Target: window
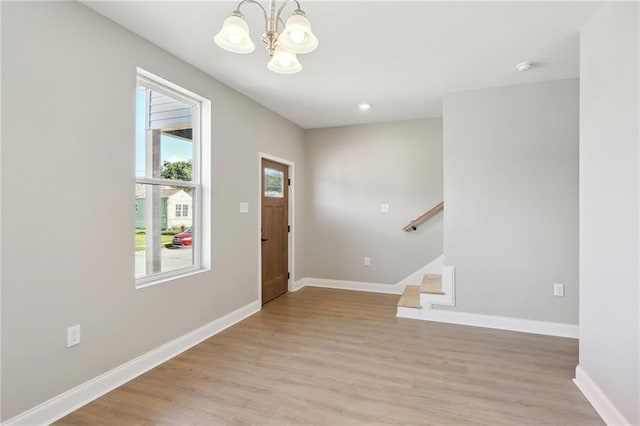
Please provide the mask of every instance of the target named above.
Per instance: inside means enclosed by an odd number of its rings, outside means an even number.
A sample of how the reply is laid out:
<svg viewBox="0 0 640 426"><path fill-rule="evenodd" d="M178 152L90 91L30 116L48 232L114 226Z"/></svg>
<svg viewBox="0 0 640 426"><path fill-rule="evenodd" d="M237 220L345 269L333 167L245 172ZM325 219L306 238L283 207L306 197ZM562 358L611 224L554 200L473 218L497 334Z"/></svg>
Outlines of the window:
<svg viewBox="0 0 640 426"><path fill-rule="evenodd" d="M269 168L265 168L264 173L265 197L278 198L284 198L284 173L279 170Z"/></svg>
<svg viewBox="0 0 640 426"><path fill-rule="evenodd" d="M136 90L136 182L135 276L138 287L202 269L201 255L202 249L202 219L201 144L201 119L203 99L147 73L139 71Z"/></svg>
<svg viewBox="0 0 640 426"><path fill-rule="evenodd" d="M188 217L189 208L189 204L176 204L175 207L175 216L178 217Z"/></svg>

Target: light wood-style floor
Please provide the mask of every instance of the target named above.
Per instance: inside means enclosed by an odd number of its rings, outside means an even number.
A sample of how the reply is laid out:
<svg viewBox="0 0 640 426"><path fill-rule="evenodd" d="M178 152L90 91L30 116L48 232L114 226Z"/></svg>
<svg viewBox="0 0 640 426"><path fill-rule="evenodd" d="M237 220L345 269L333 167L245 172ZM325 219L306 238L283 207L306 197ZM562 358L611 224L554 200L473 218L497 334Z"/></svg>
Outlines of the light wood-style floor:
<svg viewBox="0 0 640 426"><path fill-rule="evenodd" d="M571 380L577 363L578 344L577 340L395 318L397 296L305 287L297 293L285 295L264 306L262 311L82 408L59 421L56 425L333 425L561 425L603 425L602 421Z"/></svg>

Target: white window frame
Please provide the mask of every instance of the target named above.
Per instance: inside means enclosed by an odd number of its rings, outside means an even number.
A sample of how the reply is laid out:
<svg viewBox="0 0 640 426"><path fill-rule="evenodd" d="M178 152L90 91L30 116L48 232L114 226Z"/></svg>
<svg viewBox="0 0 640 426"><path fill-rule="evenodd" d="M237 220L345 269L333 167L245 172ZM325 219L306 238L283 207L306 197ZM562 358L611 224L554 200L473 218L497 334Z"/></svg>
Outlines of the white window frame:
<svg viewBox="0 0 640 426"><path fill-rule="evenodd" d="M138 67L136 86L142 86L175 98L193 107L193 126L192 131L193 159L192 182L142 176L135 176L135 184L152 184L166 186L188 187L192 189L192 229L197 231L193 239L193 265L175 270L148 274L134 277L136 288L141 288L174 280L178 278L209 270L210 266L210 179L210 145L211 125L210 120L211 102L207 99L154 75Z"/></svg>
<svg viewBox="0 0 640 426"><path fill-rule="evenodd" d="M189 217L189 204L182 204L182 217Z"/></svg>
<svg viewBox="0 0 640 426"><path fill-rule="evenodd" d="M176 204L175 207L175 217L182 217L182 204Z"/></svg>

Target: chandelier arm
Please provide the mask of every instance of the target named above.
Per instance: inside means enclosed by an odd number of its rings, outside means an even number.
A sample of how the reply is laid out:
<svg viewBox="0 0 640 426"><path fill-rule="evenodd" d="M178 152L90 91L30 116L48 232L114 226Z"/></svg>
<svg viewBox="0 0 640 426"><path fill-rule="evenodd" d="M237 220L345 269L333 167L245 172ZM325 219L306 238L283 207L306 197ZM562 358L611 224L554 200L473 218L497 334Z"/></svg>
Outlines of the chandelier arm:
<svg viewBox="0 0 640 426"><path fill-rule="evenodd" d="M240 8L244 5L248 3L249 4L254 4L258 6L262 11L264 16L265 22L265 32L269 31L268 30L269 20L266 9L257 1L255 0L242 0L238 5L236 9L237 12L240 13ZM297 0L288 0L291 1L296 1L297 3Z"/></svg>
<svg viewBox="0 0 640 426"><path fill-rule="evenodd" d="M296 7L296 11L302 11L300 4L297 0L286 0L280 7L277 12L276 17L276 22L283 22L280 16L284 8L288 5L292 3L295 3L297 8Z"/></svg>

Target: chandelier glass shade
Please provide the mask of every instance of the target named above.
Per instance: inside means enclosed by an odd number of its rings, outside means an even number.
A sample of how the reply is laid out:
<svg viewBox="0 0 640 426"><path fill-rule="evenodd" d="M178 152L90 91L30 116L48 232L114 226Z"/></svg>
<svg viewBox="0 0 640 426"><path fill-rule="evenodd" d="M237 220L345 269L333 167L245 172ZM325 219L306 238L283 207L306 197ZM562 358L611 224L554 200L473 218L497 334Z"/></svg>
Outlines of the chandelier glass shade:
<svg viewBox="0 0 640 426"><path fill-rule="evenodd" d="M318 40L311 30L311 24L305 16L300 14L294 14L288 19L283 32L279 38L279 42L280 46L293 53L298 54L303 54L308 53L316 49L318 45Z"/></svg>
<svg viewBox="0 0 640 426"><path fill-rule="evenodd" d="M296 54L286 50L279 46L277 46L275 52L271 59L267 65L268 68L272 71L283 74L291 74L296 73L302 70L302 66L298 60Z"/></svg>
<svg viewBox="0 0 640 426"><path fill-rule="evenodd" d="M297 54L303 54L311 52L317 48L318 40L311 30L311 25L297 0L286 0L276 12L276 0L269 0L269 12L259 3L255 0L243 0L238 5L237 9L233 11L231 16L225 19L221 30L215 35L214 40L216 44L227 51L243 54L254 52L255 46L251 39L248 26L240 10L242 6L248 3L255 4L261 8L264 14L265 22L265 31L261 39L267 46L271 59L266 66L275 73L292 74L301 71L302 67L297 58ZM284 8L293 3L297 7L284 25L280 16Z"/></svg>
<svg viewBox="0 0 640 426"><path fill-rule="evenodd" d="M249 35L249 29L245 20L239 16L233 15L225 19L222 30L214 37L216 44L222 48L231 52L244 54L253 52L255 50L255 46Z"/></svg>

